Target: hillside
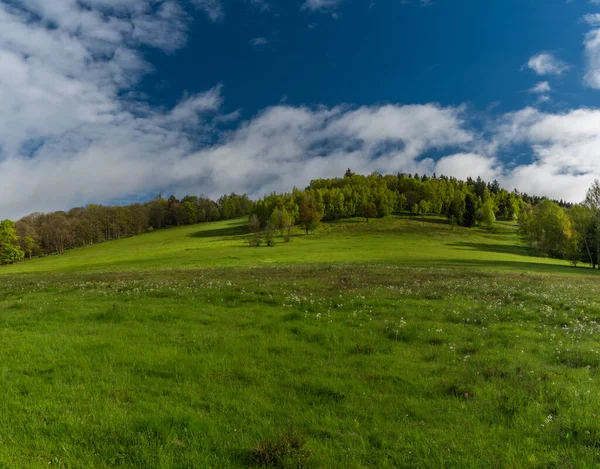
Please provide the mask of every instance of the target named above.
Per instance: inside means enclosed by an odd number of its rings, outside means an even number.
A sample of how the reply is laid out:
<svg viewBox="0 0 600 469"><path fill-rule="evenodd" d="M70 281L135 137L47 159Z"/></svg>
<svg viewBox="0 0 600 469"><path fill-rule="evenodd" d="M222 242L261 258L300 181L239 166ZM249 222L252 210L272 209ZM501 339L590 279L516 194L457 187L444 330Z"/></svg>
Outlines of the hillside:
<svg viewBox="0 0 600 469"><path fill-rule="evenodd" d="M0 307L2 411L0 421L0 467L31 468L326 468L496 468L599 467L600 415L600 357L597 339L600 328L600 292L595 271L552 260L527 256L512 224L498 223L493 231L452 227L442 219L397 216L368 222L354 218L327 225L313 236L296 232L293 242L251 249L246 242L246 220L210 223L155 232L1 268Z"/></svg>
<svg viewBox="0 0 600 469"><path fill-rule="evenodd" d="M247 218L167 229L89 247L71 250L60 256L51 256L0 268L0 275L21 272L117 271L145 269L199 269L219 267L248 267L270 265L289 265L347 263L390 264L409 266L438 267L459 266L473 268L573 274L591 273L583 269L572 269L563 261L532 257L516 235L516 224L498 221L493 231L470 229L450 225L446 219L434 217L391 216L365 223L363 218L344 220L324 225L316 234L306 235L297 227L291 244L277 238L277 247L250 249L246 242Z"/></svg>

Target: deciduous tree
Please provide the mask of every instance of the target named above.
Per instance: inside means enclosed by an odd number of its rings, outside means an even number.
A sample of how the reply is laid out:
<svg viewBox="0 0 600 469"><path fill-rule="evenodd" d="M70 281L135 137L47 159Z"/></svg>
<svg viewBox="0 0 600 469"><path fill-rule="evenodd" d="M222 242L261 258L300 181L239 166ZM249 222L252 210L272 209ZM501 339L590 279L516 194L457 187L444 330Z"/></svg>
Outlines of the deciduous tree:
<svg viewBox="0 0 600 469"><path fill-rule="evenodd" d="M0 264L8 264L20 261L24 258L24 251L17 245L18 238L16 231L14 222L10 220L5 220L0 223Z"/></svg>

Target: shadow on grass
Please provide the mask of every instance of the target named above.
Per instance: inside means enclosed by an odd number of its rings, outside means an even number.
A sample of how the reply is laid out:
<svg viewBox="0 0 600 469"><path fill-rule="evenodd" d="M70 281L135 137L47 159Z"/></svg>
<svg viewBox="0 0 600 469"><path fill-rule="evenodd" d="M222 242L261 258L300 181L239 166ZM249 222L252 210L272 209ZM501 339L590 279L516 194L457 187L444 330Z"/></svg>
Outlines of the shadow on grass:
<svg viewBox="0 0 600 469"><path fill-rule="evenodd" d="M229 226L221 228L208 230L202 230L192 233L187 236L191 237L201 238L224 237L231 237L248 234L249 232L248 226L244 224L238 224L240 225Z"/></svg>
<svg viewBox="0 0 600 469"><path fill-rule="evenodd" d="M361 225L366 223L365 218L361 217L354 217L352 218L346 218L330 220L324 219L323 222L334 226L337 225Z"/></svg>
<svg viewBox="0 0 600 469"><path fill-rule="evenodd" d="M402 218L404 218L411 221L431 224L442 225L451 225L450 220L434 217L436 218L432 218L421 216L416 216L410 215L408 216Z"/></svg>
<svg viewBox="0 0 600 469"><path fill-rule="evenodd" d="M531 253L526 247L514 245L480 243L460 242L455 243L449 243L444 245L446 246L463 250L474 250L484 252L489 252L525 256L529 256Z"/></svg>

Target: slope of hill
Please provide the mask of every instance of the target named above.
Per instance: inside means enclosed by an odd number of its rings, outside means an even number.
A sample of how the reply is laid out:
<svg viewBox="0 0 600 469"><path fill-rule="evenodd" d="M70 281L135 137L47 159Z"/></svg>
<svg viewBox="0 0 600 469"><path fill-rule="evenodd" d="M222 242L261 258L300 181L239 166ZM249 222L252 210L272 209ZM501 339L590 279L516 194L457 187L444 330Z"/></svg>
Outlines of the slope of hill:
<svg viewBox="0 0 600 469"><path fill-rule="evenodd" d="M368 263L422 266L461 266L484 269L568 273L585 273L584 269L571 269L566 262L530 256L517 237L515 224L499 221L493 231L452 227L445 219L434 217L416 217L392 216L365 223L363 219L352 219L324 225L316 234L306 235L297 229L293 242L285 243L278 237L276 247L250 249L246 241L247 219L240 219L168 229L85 248L68 251L64 254L26 262L0 269L0 274L23 272L119 271L123 270L189 268L240 267L267 265L354 263Z"/></svg>
<svg viewBox="0 0 600 469"><path fill-rule="evenodd" d="M511 224L501 224L492 232L454 228L435 218L416 219L393 217L377 221L348 220L327 226L315 235L297 234L293 242L258 248L247 247L244 220L194 226L157 232L0 269L0 381L3 393L0 416L0 467L23 468L351 468L494 468L599 467L600 356L597 339L600 329L600 291L594 270L568 267L566 263L527 256Z"/></svg>

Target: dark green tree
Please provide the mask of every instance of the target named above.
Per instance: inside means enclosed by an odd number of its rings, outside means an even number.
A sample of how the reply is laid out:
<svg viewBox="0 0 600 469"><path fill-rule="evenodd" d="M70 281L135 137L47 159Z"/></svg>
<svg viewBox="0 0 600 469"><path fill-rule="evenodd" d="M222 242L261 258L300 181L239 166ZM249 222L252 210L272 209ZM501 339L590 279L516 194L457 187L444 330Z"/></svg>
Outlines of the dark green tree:
<svg viewBox="0 0 600 469"><path fill-rule="evenodd" d="M369 219L377 217L378 214L376 205L372 202L368 202L368 203L363 204L362 214L365 218L367 223L368 223Z"/></svg>
<svg viewBox="0 0 600 469"><path fill-rule="evenodd" d="M465 209L461 225L465 227L471 227L475 225L477 221L478 205L479 198L474 193L468 192L465 198Z"/></svg>

